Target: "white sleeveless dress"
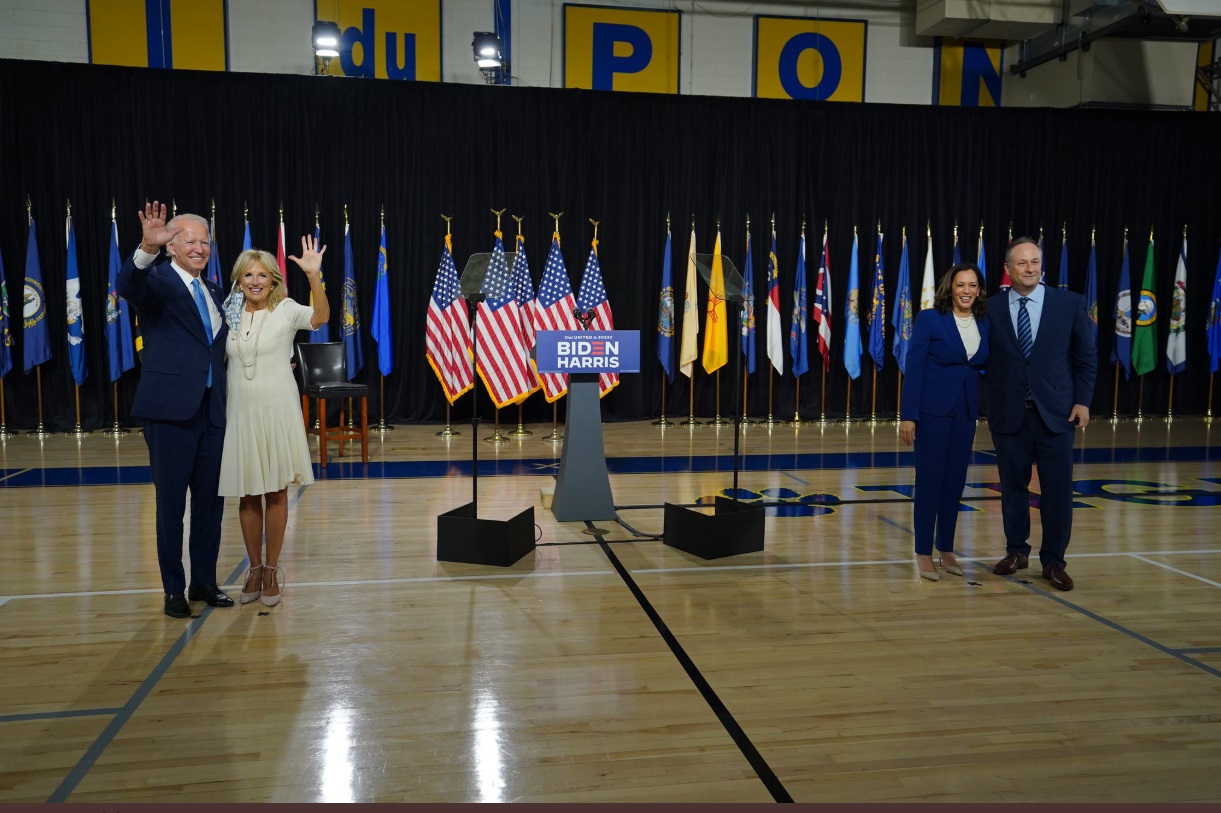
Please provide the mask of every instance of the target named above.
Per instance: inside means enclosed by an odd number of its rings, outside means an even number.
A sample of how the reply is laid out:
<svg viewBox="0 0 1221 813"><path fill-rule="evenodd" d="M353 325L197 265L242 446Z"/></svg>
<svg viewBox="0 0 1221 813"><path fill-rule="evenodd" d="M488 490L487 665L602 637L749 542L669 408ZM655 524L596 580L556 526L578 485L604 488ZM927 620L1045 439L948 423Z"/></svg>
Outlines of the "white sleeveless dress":
<svg viewBox="0 0 1221 813"><path fill-rule="evenodd" d="M252 313L242 310L239 330L229 330L226 351L228 366L228 391L226 427L220 473L219 494L224 497L255 495L275 492L294 484L313 483L312 463L302 415L299 392L290 363L292 343L298 330L309 329L314 310L286 298L273 311L263 310Z"/></svg>

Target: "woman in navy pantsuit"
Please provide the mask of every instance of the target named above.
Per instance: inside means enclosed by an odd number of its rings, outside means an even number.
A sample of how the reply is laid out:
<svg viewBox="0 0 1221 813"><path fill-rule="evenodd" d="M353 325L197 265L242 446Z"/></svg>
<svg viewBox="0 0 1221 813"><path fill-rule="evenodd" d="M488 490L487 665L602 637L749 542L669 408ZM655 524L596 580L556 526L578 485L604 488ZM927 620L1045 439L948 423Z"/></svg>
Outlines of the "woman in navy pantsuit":
<svg viewBox="0 0 1221 813"><path fill-rule="evenodd" d="M985 317L984 277L976 264L965 262L954 265L942 279L935 296L934 307L921 311L915 319L902 391L900 435L905 444L914 445L915 461L914 528L917 570L922 578L935 581L941 577L932 558L934 542L946 573L964 575L953 554L956 522L974 440L978 411L980 373L988 357L989 323Z"/></svg>

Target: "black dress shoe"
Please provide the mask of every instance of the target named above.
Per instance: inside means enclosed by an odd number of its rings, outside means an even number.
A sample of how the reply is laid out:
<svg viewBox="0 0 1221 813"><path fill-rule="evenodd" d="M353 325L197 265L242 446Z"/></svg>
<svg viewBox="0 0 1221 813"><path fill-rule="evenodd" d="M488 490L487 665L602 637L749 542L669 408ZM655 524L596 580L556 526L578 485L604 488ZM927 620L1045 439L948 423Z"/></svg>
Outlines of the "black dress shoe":
<svg viewBox="0 0 1221 813"><path fill-rule="evenodd" d="M188 618L192 614L191 609L184 595L180 593L178 594L165 594L164 611L165 615L176 618Z"/></svg>
<svg viewBox="0 0 1221 813"><path fill-rule="evenodd" d="M234 601L222 591L216 583L205 585L189 585L186 597L191 601L204 601L208 606L219 608L234 607Z"/></svg>

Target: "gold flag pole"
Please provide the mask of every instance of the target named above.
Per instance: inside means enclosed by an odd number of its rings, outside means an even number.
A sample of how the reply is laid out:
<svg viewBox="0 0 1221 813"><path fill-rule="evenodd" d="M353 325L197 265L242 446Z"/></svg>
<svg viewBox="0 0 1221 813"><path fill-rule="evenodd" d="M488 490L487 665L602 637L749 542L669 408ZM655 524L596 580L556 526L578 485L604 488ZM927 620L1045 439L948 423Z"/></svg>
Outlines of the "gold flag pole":
<svg viewBox="0 0 1221 813"><path fill-rule="evenodd" d="M27 433L28 436L40 439L51 436L53 433L45 429L43 417L43 409L41 373L41 365L37 365L36 370L37 406L37 424L36 429ZM27 194L27 216L28 226L32 226L32 201Z"/></svg>
<svg viewBox="0 0 1221 813"><path fill-rule="evenodd" d="M436 436L448 439L460 434L458 430L453 429L451 421L452 404L447 397L445 424L444 428L440 431L436 432ZM447 230L446 235L446 245L450 245L452 235L451 230L451 222L454 216L447 216L442 213L440 216L446 223Z"/></svg>
<svg viewBox="0 0 1221 813"><path fill-rule="evenodd" d="M768 368L768 406L767 417L762 423L770 428L780 423L780 421L776 420L773 413L774 381L773 376L774 372L774 368L769 359Z"/></svg>
<svg viewBox="0 0 1221 813"><path fill-rule="evenodd" d="M666 415L667 399L667 374L663 367L661 379L661 410L658 420L653 421L651 425L663 428L675 425L672 421L669 421ZM667 211L666 222L668 239L669 238L671 227L671 220L670 213ZM671 330L673 330L673 307L671 307ZM673 290L671 286L671 303L673 303Z"/></svg>
<svg viewBox="0 0 1221 813"><path fill-rule="evenodd" d="M1208 398L1206 414L1203 421L1207 424L1211 424L1213 417L1212 412L1214 374L1210 372L1208 390Z"/></svg>
<svg viewBox="0 0 1221 813"><path fill-rule="evenodd" d="M83 429L81 422L80 397L80 386L74 382L75 418L75 424L74 428L71 432L65 433L69 436L80 438L90 434L90 432ZM67 220L71 229L71 204L69 199L66 206Z"/></svg>
<svg viewBox="0 0 1221 813"><path fill-rule="evenodd" d="M680 425L691 427L699 426L703 423L694 417L694 378L697 366L693 361L689 381L689 411L688 418L680 423ZM692 232L694 232L695 226L694 213L692 216ZM687 316L684 310L684 325ZM692 307L698 307L698 301ZM680 342L680 353L681 351L681 340Z"/></svg>
<svg viewBox="0 0 1221 813"><path fill-rule="evenodd" d="M553 443L557 443L563 441L563 436L558 430L558 405L559 397L552 402L553 411L552 422L552 430L549 434L542 437L541 440ZM548 212L548 215L552 217L554 221L554 238L557 242L560 240L559 231L559 222L564 212L556 213Z"/></svg>
<svg viewBox="0 0 1221 813"><path fill-rule="evenodd" d="M6 425L6 415L4 385L3 378L0 376L0 441L5 441L10 437L14 436L15 433L9 432Z"/></svg>
<svg viewBox="0 0 1221 813"><path fill-rule="evenodd" d="M795 373L794 377L795 381L795 401L794 416L787 424L799 427L803 422L800 416L800 378ZM806 223L803 215L801 230L801 237L804 246L805 229ZM807 359L808 357L808 346L807 348ZM794 364L796 363L796 359L794 359ZM806 338L808 339L808 333Z"/></svg>
<svg viewBox="0 0 1221 813"><path fill-rule="evenodd" d="M1120 364L1117 359L1114 366L1113 393L1113 413L1111 421L1114 426L1119 423L1118 409L1118 397ZM1128 230L1126 226L1124 228L1124 247L1126 252ZM1093 238L1093 230L1092 232L1092 240Z"/></svg>
<svg viewBox="0 0 1221 813"><path fill-rule="evenodd" d="M509 437L500 431L500 407L496 407L494 423L494 430L493 434L483 439L485 442L496 443L504 443L509 441ZM503 213L508 210L506 208L499 210L491 209L490 212L496 216L496 224L495 235L499 237L501 233L501 220Z"/></svg>
<svg viewBox="0 0 1221 813"><path fill-rule="evenodd" d="M518 403L517 418L517 426L513 431L509 432L509 436L513 438L522 438L534 435L532 431L525 429L523 419L523 401ZM522 223L524 216L510 215L516 221L518 242L521 242L522 230ZM523 316L533 325L532 317L527 313Z"/></svg>
<svg viewBox="0 0 1221 813"><path fill-rule="evenodd" d="M130 433L128 429L123 428L120 423L118 380L121 375L121 371L118 377L117 375L112 383L113 415L114 419L112 427L103 431L103 434L113 436L116 440L123 435ZM114 198L112 197L111 217L113 226L116 220L116 206ZM116 302L116 319L121 312ZM214 220L215 204L213 199L212 206ZM108 290L108 303L110 292Z"/></svg>

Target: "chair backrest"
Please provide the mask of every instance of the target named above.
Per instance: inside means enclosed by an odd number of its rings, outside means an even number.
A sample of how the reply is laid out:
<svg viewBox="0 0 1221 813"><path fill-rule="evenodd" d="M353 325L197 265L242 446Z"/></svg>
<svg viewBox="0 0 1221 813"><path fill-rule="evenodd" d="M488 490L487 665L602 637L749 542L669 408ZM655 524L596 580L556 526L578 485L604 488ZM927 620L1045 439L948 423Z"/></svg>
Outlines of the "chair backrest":
<svg viewBox="0 0 1221 813"><path fill-rule="evenodd" d="M329 342L327 343L297 343L296 347L300 363L299 367L304 385L307 389L310 385L347 384L346 367L346 356L343 342Z"/></svg>

